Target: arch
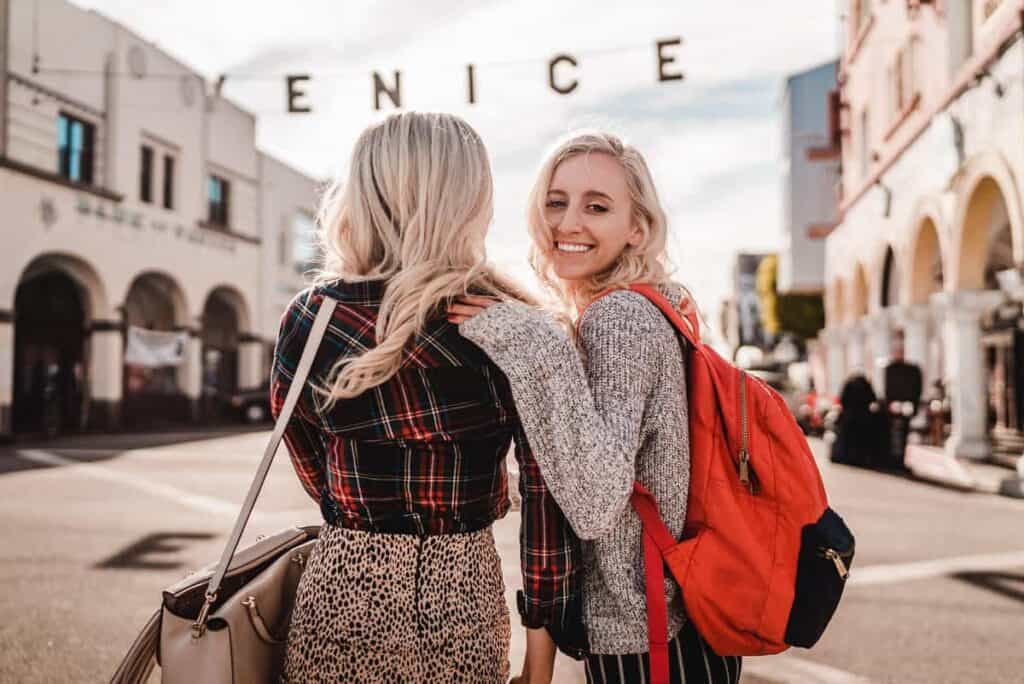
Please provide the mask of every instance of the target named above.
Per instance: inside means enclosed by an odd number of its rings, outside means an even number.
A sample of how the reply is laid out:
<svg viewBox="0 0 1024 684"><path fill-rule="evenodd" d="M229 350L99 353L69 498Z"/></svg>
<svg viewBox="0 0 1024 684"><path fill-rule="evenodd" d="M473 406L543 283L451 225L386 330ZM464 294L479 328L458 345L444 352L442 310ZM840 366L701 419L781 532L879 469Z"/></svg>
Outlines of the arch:
<svg viewBox="0 0 1024 684"><path fill-rule="evenodd" d="M927 303L931 295L942 290L945 277L943 266L944 262L938 230L934 222L929 216L922 220L915 234L910 259L909 276L905 281L907 285L903 301L910 305Z"/></svg>
<svg viewBox="0 0 1024 684"><path fill-rule="evenodd" d="M893 248L890 244L886 249L882 264L878 304L880 308L885 309L898 304L899 300L899 270L896 265L896 256Z"/></svg>
<svg viewBox="0 0 1024 684"><path fill-rule="evenodd" d="M1024 222L1021 217L1021 205L1012 171L1002 155L991 151L967 161L959 187L963 189L958 195L954 222L956 239L955 262L950 264L948 289L980 289L985 287L985 272L993 241L1005 226L1009 229L1013 263L1024 263Z"/></svg>
<svg viewBox="0 0 1024 684"><path fill-rule="evenodd" d="M942 290L945 282L948 278L950 249L947 226L944 220L940 203L934 197L926 197L919 202L911 220L908 240L905 247L905 267L900 274L901 283L900 294L902 304L909 305L926 303L931 295Z"/></svg>
<svg viewBox="0 0 1024 684"><path fill-rule="evenodd" d="M160 330L169 330L189 327L188 304L184 290L174 277L164 272L151 270L138 273L130 282L124 297L122 307L125 324Z"/></svg>
<svg viewBox="0 0 1024 684"><path fill-rule="evenodd" d="M219 285L210 289L203 300L203 307L204 315L212 300L221 302L232 310L237 319L239 333L252 333L252 318L250 308L244 295L236 287L229 285Z"/></svg>
<svg viewBox="0 0 1024 684"><path fill-rule="evenodd" d="M846 319L849 323L855 321L867 315L869 306L869 290L867 273L863 264L858 263L855 268L853 278L850 289L846 311Z"/></svg>
<svg viewBox="0 0 1024 684"><path fill-rule="evenodd" d="M245 297L234 287L222 285L213 288L206 297L202 315L202 362L204 385L213 388L221 395L227 395L246 385L246 358L240 344L249 340L251 319ZM217 417L211 413L208 417Z"/></svg>
<svg viewBox="0 0 1024 684"><path fill-rule="evenodd" d="M15 293L18 287L31 280L56 271L69 277L81 290L86 321L108 317L111 311L105 285L94 267L82 258L72 254L60 252L50 252L37 255L24 267L15 288L10 294L10 309L15 310Z"/></svg>
<svg viewBox="0 0 1024 684"><path fill-rule="evenodd" d="M836 278L829 289L826 301L828 309L827 313L828 321L828 325L837 325L843 323L845 318L846 290L845 281L841 278Z"/></svg>

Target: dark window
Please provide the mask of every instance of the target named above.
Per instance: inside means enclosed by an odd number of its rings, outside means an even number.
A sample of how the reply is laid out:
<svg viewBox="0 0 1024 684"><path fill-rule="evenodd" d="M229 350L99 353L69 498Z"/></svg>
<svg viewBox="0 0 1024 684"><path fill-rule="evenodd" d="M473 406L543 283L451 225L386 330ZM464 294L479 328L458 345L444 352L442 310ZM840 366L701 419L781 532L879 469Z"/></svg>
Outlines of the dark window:
<svg viewBox="0 0 1024 684"><path fill-rule="evenodd" d="M163 207L166 209L174 209L174 181L175 161L173 156L165 155L163 159Z"/></svg>
<svg viewBox="0 0 1024 684"><path fill-rule="evenodd" d="M230 185L228 181L215 175L211 175L208 184L208 197L209 209L208 222L215 225L227 227L229 223L229 215Z"/></svg>
<svg viewBox="0 0 1024 684"><path fill-rule="evenodd" d="M88 184L93 182L95 126L91 124L61 112L58 118L58 173L69 180Z"/></svg>
<svg viewBox="0 0 1024 684"><path fill-rule="evenodd" d="M153 200L152 188L153 182L153 164L154 156L153 149L148 146L144 145L141 147L140 170L140 187L139 194L142 202L151 203Z"/></svg>

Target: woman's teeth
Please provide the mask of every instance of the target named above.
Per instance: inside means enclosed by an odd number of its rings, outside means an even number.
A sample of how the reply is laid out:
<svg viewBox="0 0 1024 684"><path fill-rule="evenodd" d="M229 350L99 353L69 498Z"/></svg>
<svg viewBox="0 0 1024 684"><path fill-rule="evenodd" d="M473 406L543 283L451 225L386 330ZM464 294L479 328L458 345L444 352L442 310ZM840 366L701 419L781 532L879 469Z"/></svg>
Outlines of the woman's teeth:
<svg viewBox="0 0 1024 684"><path fill-rule="evenodd" d="M592 245L577 244L571 243L562 243L560 242L555 244L558 251L576 253L586 252L592 249Z"/></svg>

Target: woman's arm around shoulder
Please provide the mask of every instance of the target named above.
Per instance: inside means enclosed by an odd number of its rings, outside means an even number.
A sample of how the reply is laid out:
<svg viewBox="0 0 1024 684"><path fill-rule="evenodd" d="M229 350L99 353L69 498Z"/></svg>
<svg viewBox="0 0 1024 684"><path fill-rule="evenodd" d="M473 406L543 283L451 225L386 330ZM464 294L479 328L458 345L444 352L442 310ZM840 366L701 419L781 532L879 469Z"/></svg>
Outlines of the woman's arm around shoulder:
<svg viewBox="0 0 1024 684"><path fill-rule="evenodd" d="M598 300L585 314L580 331L580 342L588 361L585 368L573 340L548 314L518 302L494 305L460 325L463 334L483 348L509 378L517 408L547 485L580 538L594 539L610 532L628 501L635 475L635 459L641 444L644 408L659 373L665 348L661 332L666 324L657 309L635 294L622 291Z"/></svg>

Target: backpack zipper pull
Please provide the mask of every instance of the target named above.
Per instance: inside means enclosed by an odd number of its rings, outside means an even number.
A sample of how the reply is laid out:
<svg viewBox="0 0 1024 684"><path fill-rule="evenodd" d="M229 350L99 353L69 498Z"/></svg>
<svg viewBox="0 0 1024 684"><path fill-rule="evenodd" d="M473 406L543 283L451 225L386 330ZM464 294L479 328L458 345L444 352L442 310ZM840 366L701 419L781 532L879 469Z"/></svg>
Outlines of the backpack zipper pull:
<svg viewBox="0 0 1024 684"><path fill-rule="evenodd" d="M751 489L749 461L749 456L746 450L744 449L739 452L739 479L742 484Z"/></svg>
<svg viewBox="0 0 1024 684"><path fill-rule="evenodd" d="M840 554L832 548L824 548L824 556L829 559L832 560L841 578L845 580L849 577L849 572Z"/></svg>

